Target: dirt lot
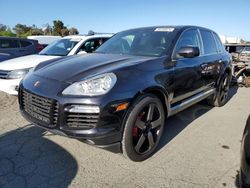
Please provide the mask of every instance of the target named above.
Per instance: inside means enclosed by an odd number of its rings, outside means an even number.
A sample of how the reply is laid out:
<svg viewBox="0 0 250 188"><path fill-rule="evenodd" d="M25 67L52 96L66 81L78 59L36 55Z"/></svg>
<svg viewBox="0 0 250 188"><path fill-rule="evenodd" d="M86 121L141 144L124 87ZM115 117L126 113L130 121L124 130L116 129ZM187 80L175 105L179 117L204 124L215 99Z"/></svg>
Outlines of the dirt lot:
<svg viewBox="0 0 250 188"><path fill-rule="evenodd" d="M126 160L122 155L113 153L89 146L76 140L54 135L30 124L22 118L18 111L18 106L16 97L12 97L0 92L0 187L74 187L169 187L174 188L178 187L203 188L237 187L237 176L239 167L240 149L240 143L243 130L247 117L250 112L250 89L242 88L233 88L231 91L231 99L223 108L211 108L201 103L190 108L167 120L164 135L159 148L155 155L146 161L141 163L136 163Z"/></svg>

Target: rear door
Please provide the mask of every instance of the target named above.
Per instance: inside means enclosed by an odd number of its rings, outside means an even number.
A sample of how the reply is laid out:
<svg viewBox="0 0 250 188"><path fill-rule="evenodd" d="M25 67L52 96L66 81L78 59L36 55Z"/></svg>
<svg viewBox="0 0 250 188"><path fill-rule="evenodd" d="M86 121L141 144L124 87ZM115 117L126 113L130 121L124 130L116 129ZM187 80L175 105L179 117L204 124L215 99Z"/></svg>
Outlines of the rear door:
<svg viewBox="0 0 250 188"><path fill-rule="evenodd" d="M173 54L173 58L176 62L174 73L174 83L175 87L174 92L174 96L173 103L174 103L189 97L199 92L203 89L204 83L202 79L201 70L201 66L203 57L201 56L194 57L192 58L188 58L178 57L178 52L181 47L185 47L189 46L198 47L201 51L201 45L200 36L197 29L190 29L183 32L178 40Z"/></svg>
<svg viewBox="0 0 250 188"><path fill-rule="evenodd" d="M199 29L202 41L203 47L203 62L201 65L201 70L202 68L201 74L202 72L202 77L204 81L207 86L213 86L217 80L221 71L220 71L222 67L221 66L223 61L222 58L222 51L216 43L216 40L214 36L214 33L211 31L203 29Z"/></svg>

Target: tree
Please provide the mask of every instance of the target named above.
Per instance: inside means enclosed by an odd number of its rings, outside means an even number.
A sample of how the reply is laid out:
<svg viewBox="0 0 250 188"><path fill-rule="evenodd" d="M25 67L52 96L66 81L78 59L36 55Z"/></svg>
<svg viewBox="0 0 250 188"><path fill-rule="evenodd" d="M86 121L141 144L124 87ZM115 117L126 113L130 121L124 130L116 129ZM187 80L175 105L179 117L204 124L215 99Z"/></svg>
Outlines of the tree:
<svg viewBox="0 0 250 188"><path fill-rule="evenodd" d="M2 24L0 24L0 31L6 31L7 30L7 26Z"/></svg>
<svg viewBox="0 0 250 188"><path fill-rule="evenodd" d="M62 29L66 29L66 27L65 27L63 22L60 20L54 20L53 23L53 35L58 35L62 36L62 32L61 31Z"/></svg>
<svg viewBox="0 0 250 188"><path fill-rule="evenodd" d="M16 35L12 32L10 28L8 28L4 31L2 31L4 30L0 31L0 36L4 36L15 37Z"/></svg>
<svg viewBox="0 0 250 188"><path fill-rule="evenodd" d="M67 28L63 28L62 30L61 28L61 36L68 36L69 34L69 30Z"/></svg>
<svg viewBox="0 0 250 188"><path fill-rule="evenodd" d="M13 27L14 32L7 26L3 24L0 24L0 35L3 36L9 36L26 37L30 35L57 35L61 36L74 35L79 34L77 28L73 27L69 29L67 28L61 20L54 20L53 22L53 26L51 27L48 23L42 26L44 27L40 28L38 28L34 23L32 26L28 26L24 24L19 24L21 23L16 24L14 28Z"/></svg>
<svg viewBox="0 0 250 188"><path fill-rule="evenodd" d="M10 28L3 24L0 24L0 36L7 36L14 37L15 35L11 30Z"/></svg>
<svg viewBox="0 0 250 188"><path fill-rule="evenodd" d="M29 35L43 35L43 33L42 29L38 28L34 23L31 27L31 28L28 32Z"/></svg>
<svg viewBox="0 0 250 188"><path fill-rule="evenodd" d="M17 37L25 37L29 35L30 35L30 30L33 28L29 26L27 26L24 24L16 24L14 28L13 29L16 33Z"/></svg>
<svg viewBox="0 0 250 188"><path fill-rule="evenodd" d="M42 30L43 29L36 28L32 28L29 33L31 34L29 35L43 35L44 34Z"/></svg>
<svg viewBox="0 0 250 188"><path fill-rule="evenodd" d="M75 35L79 34L78 30L75 28L73 27L69 29L69 34L71 35Z"/></svg>

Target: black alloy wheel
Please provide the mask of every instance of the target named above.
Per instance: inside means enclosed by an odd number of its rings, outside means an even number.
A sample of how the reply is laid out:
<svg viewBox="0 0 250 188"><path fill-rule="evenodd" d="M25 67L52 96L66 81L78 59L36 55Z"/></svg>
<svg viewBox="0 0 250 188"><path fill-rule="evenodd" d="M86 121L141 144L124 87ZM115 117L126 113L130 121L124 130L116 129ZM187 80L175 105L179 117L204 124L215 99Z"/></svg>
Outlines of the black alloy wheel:
<svg viewBox="0 0 250 188"><path fill-rule="evenodd" d="M220 86L219 95L219 99L221 103L225 104L227 99L230 86L230 80L228 74L226 74L223 78L223 79Z"/></svg>
<svg viewBox="0 0 250 188"><path fill-rule="evenodd" d="M128 117L127 118L124 130L122 143L124 155L134 161L142 161L146 159L152 155L158 144L162 135L165 121L165 115L163 107L161 101L156 97L152 95L144 95L137 100L130 108Z"/></svg>
<svg viewBox="0 0 250 188"><path fill-rule="evenodd" d="M216 93L211 97L208 100L208 102L210 105L219 107L225 105L228 99L228 95L230 87L231 78L230 74L226 73L224 73L221 79L219 84L218 85Z"/></svg>

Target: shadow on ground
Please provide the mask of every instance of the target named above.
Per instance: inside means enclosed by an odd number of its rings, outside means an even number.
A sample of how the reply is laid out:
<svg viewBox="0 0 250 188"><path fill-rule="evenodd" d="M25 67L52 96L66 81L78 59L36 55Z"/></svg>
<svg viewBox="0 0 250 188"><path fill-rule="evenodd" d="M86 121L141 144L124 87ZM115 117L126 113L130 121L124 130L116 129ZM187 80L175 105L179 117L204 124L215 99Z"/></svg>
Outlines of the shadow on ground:
<svg viewBox="0 0 250 188"><path fill-rule="evenodd" d="M235 178L235 184L236 188L241 188L240 185L240 179L239 175L240 177L239 172L238 170Z"/></svg>
<svg viewBox="0 0 250 188"><path fill-rule="evenodd" d="M78 167L77 163L74 157L64 149L55 143L44 137L45 131L38 127L27 125L28 126L11 131L0 136L0 188L15 187L21 188L24 187L60 187L67 188L77 173Z"/></svg>
<svg viewBox="0 0 250 188"><path fill-rule="evenodd" d="M164 133L163 134L157 150L158 151L166 145L175 137L182 131L193 121L206 113L214 107L212 107L207 105L206 101L203 101L199 103L173 116L167 119L166 122L164 129ZM238 88L237 86L234 86L230 88L228 96L228 100L230 101L237 92Z"/></svg>

